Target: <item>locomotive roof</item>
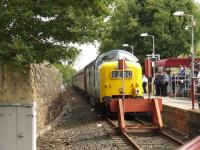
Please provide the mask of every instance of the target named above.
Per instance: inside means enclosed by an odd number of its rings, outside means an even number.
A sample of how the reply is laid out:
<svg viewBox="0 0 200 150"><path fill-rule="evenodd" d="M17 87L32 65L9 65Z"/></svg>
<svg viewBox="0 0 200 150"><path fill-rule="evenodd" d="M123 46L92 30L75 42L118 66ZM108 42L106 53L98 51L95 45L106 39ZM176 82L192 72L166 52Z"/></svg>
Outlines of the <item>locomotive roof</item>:
<svg viewBox="0 0 200 150"><path fill-rule="evenodd" d="M138 62L138 58L136 56L129 52L124 50L112 50L110 51L109 51L98 56L96 56L98 57L83 68L85 68L96 63L98 63L98 61L99 61L103 58L109 55L116 54L116 60L125 58L126 59L133 62Z"/></svg>
<svg viewBox="0 0 200 150"><path fill-rule="evenodd" d="M108 55L114 53L112 54L116 53L117 54L117 58L120 59L124 58L130 60L128 61L138 62L138 58L136 56L129 52L124 50L113 50L109 51L97 57L97 59L101 58Z"/></svg>

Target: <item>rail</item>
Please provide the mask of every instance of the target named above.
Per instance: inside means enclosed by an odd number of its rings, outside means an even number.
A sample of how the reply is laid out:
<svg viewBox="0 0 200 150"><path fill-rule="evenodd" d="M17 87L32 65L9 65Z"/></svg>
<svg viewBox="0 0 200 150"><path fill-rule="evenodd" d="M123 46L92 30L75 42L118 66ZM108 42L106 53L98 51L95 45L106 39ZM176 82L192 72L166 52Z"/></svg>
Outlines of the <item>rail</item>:
<svg viewBox="0 0 200 150"><path fill-rule="evenodd" d="M141 150L139 146L124 132L120 132L121 134L122 135L123 135L128 142L132 145L134 149L139 150ZM114 123L113 122L113 121L108 118L105 118L105 119L109 124L117 129L118 129L118 126Z"/></svg>
<svg viewBox="0 0 200 150"><path fill-rule="evenodd" d="M152 146L155 144L158 149L158 146L159 144L161 148L163 144L162 138L163 139L165 139L165 143L166 143L166 139L168 140L167 145L174 143L177 147L182 146L184 143L180 141L171 135L161 130L155 129L150 130L146 131L142 129L142 126L150 125L150 124L140 120L141 119L134 118L134 120L139 123L134 124L141 127L141 131L140 132L133 130L131 130L127 132L122 132L122 130L119 130L119 129L118 125L108 118L105 118L108 123L119 133L127 140L127 144L128 144L134 148L134 149L138 150L142 150L144 145L148 146L150 145ZM144 141L147 140L144 138L148 137L149 142L150 141L152 140L149 140L151 136L147 135L150 133L155 133L153 134L157 135L157 139L160 139L154 142L156 143L151 142L149 143L138 142L137 138L140 139L139 141L141 141L141 135L143 135ZM142 133L142 134L138 134L138 133ZM138 124L141 123L140 125ZM161 137L163 136L164 138Z"/></svg>

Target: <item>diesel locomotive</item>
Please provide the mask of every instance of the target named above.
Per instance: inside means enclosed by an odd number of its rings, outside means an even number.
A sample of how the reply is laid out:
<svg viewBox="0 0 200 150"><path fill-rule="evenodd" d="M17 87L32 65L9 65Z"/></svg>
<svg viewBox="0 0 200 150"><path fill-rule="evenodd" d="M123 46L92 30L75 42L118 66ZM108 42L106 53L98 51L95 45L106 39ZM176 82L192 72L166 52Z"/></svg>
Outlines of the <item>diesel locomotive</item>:
<svg viewBox="0 0 200 150"><path fill-rule="evenodd" d="M122 50L114 50L103 54L99 56L93 61L89 64L83 69L73 76L72 81L73 86L81 91L84 95L89 96L90 104L97 109L97 111L103 112L105 115L110 116L110 114L117 113L118 115L118 122L120 129L124 132L127 128L125 123L124 114L128 112L129 113L136 113L147 112L152 114L152 121L157 127L162 128L163 124L161 115L162 107L162 98L156 98L150 99L150 97L147 99L143 98L142 77L142 70L141 66L138 61L137 57L126 51Z"/></svg>
<svg viewBox="0 0 200 150"><path fill-rule="evenodd" d="M122 50L113 50L99 56L93 61L89 64L83 69L73 76L72 83L74 87L79 89L90 97L90 102L92 106L103 106L109 104L111 99L120 98L128 99L129 98L135 98L142 97L143 93L142 84L142 70L141 66L138 61L137 57L130 53L126 51Z"/></svg>

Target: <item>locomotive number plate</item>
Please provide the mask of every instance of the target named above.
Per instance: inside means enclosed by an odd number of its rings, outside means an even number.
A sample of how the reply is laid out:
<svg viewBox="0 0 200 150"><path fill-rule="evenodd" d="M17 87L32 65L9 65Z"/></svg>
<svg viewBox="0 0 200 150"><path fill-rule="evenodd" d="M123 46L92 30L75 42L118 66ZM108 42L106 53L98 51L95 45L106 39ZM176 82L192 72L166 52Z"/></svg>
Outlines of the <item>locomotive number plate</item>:
<svg viewBox="0 0 200 150"><path fill-rule="evenodd" d="M123 76L123 71L112 71L112 78L122 78ZM132 72L130 71L124 71L124 78L131 78L132 76Z"/></svg>

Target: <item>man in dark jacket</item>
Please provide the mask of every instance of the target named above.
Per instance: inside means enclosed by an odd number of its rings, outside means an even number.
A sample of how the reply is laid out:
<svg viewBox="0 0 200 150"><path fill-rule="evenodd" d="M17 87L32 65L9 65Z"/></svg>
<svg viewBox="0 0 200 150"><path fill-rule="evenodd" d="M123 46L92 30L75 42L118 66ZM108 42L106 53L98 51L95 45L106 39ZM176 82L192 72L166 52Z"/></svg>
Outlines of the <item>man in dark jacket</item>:
<svg viewBox="0 0 200 150"><path fill-rule="evenodd" d="M175 94L176 83L177 81L175 71L172 75L171 79L172 87L173 94Z"/></svg>
<svg viewBox="0 0 200 150"><path fill-rule="evenodd" d="M160 71L156 74L154 84L155 84L156 94L158 96L160 96L163 90L163 76L162 76Z"/></svg>
<svg viewBox="0 0 200 150"><path fill-rule="evenodd" d="M164 71L163 74L163 91L162 95L165 96L167 96L168 92L167 93L167 88L169 84L169 77L166 71Z"/></svg>

